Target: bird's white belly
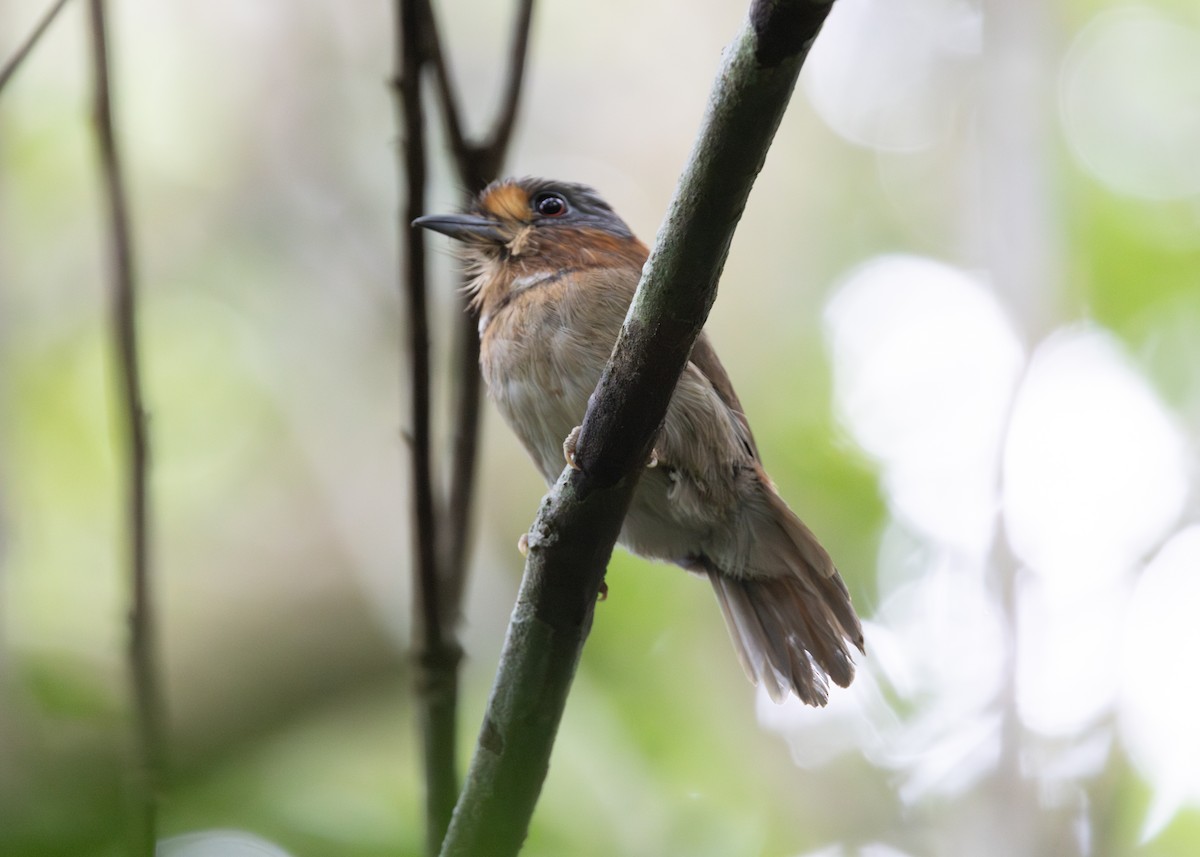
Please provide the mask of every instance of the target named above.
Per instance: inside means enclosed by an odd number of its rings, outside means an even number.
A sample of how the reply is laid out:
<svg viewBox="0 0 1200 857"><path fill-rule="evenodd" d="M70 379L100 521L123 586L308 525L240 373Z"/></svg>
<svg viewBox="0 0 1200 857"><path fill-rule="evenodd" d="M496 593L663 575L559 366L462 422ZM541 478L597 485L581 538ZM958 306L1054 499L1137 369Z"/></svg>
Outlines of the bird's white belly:
<svg viewBox="0 0 1200 857"><path fill-rule="evenodd" d="M554 484L565 465L563 443L569 433L582 422L592 388L585 388L560 377L557 384L548 386L520 374L515 373L491 386L493 398L505 419L534 459L547 484Z"/></svg>
<svg viewBox="0 0 1200 857"><path fill-rule="evenodd" d="M612 346L612 341L582 338L565 325L540 329L554 331L542 337L492 335L488 340L483 368L490 395L504 418L530 454L548 485L554 485L566 464L563 451L563 440L581 423ZM642 475L619 540L635 553L688 565L688 559L697 556L719 528L710 513L677 501L674 478L666 467L651 469ZM575 326L584 330L607 319L587 320Z"/></svg>
<svg viewBox="0 0 1200 857"><path fill-rule="evenodd" d="M490 386L493 396L504 417L534 459L548 486L555 483L566 464L563 452L563 442L569 433L582 422L593 387L567 383L550 390L520 374L514 374ZM667 470L655 468L643 473L620 536L620 543L634 552L650 557L684 563L699 552L700 546L712 536L711 522L688 515L671 499L673 483Z"/></svg>

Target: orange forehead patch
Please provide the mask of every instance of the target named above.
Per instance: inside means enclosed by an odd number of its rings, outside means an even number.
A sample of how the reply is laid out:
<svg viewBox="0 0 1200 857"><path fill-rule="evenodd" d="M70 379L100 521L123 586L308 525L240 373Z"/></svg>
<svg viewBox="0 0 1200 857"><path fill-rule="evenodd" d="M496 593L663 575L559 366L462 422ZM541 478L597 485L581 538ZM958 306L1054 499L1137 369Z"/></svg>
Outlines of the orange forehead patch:
<svg viewBox="0 0 1200 857"><path fill-rule="evenodd" d="M499 219L516 220L528 220L531 214L529 197L527 191L516 184L503 184L490 191L481 201L481 207L486 211Z"/></svg>

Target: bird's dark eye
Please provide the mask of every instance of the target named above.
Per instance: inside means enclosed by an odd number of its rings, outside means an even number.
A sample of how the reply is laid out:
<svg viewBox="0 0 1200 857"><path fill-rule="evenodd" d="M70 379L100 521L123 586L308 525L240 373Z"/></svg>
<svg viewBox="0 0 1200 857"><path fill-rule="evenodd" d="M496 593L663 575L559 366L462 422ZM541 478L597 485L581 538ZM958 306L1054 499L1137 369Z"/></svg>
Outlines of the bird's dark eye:
<svg viewBox="0 0 1200 857"><path fill-rule="evenodd" d="M558 217L567 213L567 204L565 200L561 195L554 193L544 193L535 198L534 205L535 211L540 215L548 217Z"/></svg>

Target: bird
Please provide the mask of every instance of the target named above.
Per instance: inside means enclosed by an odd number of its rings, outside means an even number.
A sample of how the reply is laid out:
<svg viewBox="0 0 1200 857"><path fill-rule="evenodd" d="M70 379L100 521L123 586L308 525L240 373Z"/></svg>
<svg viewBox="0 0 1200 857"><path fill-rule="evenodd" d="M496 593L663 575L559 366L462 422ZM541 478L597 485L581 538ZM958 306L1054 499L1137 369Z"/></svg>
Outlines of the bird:
<svg viewBox="0 0 1200 857"><path fill-rule="evenodd" d="M849 687L855 668L851 647L865 654L862 629L845 584L826 550L784 501L764 469L747 417L707 334L701 332L674 391L650 458L637 486L617 541L637 555L672 563L710 580L742 669L778 704L791 694L813 707L827 704L830 683ZM607 363L639 281L649 250L593 188L575 183L522 176L488 184L460 213L418 217L412 224L456 239L467 276L466 290L478 318L480 367L489 397L525 447L548 485L553 485L568 462L590 398Z"/></svg>

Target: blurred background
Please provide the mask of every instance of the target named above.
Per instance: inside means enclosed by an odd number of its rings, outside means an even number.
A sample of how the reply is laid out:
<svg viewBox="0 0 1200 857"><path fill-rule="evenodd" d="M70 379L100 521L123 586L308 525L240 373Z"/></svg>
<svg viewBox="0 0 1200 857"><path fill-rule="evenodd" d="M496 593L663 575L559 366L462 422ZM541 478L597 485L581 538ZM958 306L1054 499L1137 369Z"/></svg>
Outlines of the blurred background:
<svg viewBox="0 0 1200 857"><path fill-rule="evenodd" d="M709 328L751 418L768 471L836 558L868 627L858 680L820 712L759 697L740 672L708 586L676 569L615 554L525 854L534 855L1189 855L1200 853L1200 508L1196 456L1200 425L1200 8L1191 0L838 0L812 55L736 237ZM406 670L410 560L396 244L396 136L386 82L391 66L389 3L119 1L111 5L117 116L131 189L153 461L153 555L175 771L162 826L183 855L201 831L228 830L216 854L266 841L296 857L419 854L420 789ZM83 5L72 4L0 98L0 855L120 854L128 725L119 462L105 306L105 249L89 110ZM723 49L741 26L743 3L615 0L601 4L541 3L535 14L527 88L509 170L592 183L646 241L652 240L694 136ZM471 749L523 563L515 548L545 489L517 443L489 407L463 641L462 759ZM473 130L491 121L513 4L443 0L436 5ZM433 240L437 373L448 369L455 261L442 238ZM47 4L9 0L0 5L0 55L7 58ZM458 205L450 170L439 162L431 210ZM441 398L436 437L446 438L448 402Z"/></svg>

